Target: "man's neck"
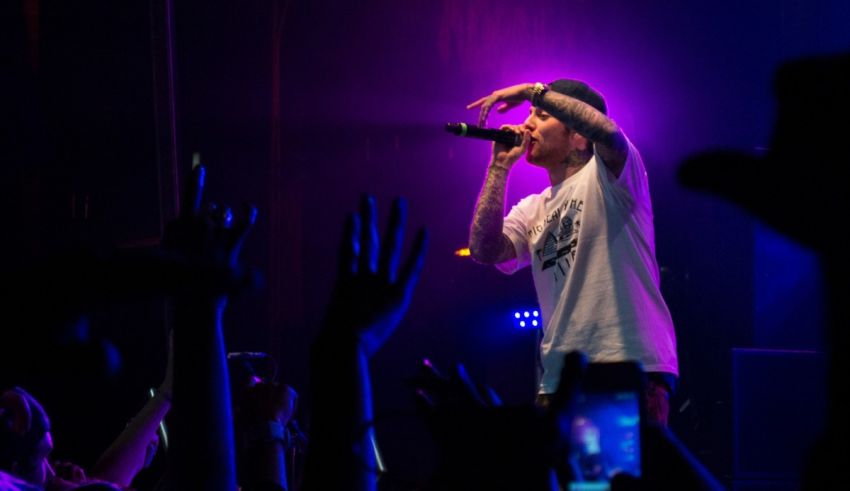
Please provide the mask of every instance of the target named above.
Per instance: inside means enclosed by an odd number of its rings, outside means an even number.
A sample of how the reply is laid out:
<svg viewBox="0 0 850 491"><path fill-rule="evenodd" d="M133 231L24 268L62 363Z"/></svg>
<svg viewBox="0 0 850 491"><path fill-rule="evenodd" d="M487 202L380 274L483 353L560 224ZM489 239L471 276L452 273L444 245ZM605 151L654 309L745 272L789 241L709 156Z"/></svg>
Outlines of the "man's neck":
<svg viewBox="0 0 850 491"><path fill-rule="evenodd" d="M593 155L592 152L573 152L565 160L552 166L547 169L548 170L551 186L556 186L581 170L589 161Z"/></svg>

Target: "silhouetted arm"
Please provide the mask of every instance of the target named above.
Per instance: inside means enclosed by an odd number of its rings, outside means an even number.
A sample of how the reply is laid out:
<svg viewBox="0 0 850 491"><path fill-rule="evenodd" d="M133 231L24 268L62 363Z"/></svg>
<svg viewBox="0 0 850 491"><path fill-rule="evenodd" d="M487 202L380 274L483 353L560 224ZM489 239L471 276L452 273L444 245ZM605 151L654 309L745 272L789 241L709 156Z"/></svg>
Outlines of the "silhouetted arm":
<svg viewBox="0 0 850 491"><path fill-rule="evenodd" d="M173 489L235 490L236 485L232 409L222 327L222 314L226 304L228 291L220 289L222 285L239 283L238 278L244 275L238 264L238 254L245 236L255 220L256 210L247 206L241 219L234 221L229 209L201 211L204 182L204 168L193 169L190 192L186 194L180 217L169 226L163 245L212 277L224 277L222 281L200 282L175 295L173 303L174 329L174 377L172 445L166 476L161 487Z"/></svg>
<svg viewBox="0 0 850 491"><path fill-rule="evenodd" d="M304 485L305 490L375 490L377 481L375 456L372 443L373 415L368 360L384 343L395 330L406 311L423 262L427 236L423 229L417 234L410 256L399 270L399 264L406 210L405 204L401 199L394 202L383 246L379 246L374 198L364 197L359 215L351 215L347 221L340 250L340 265L337 284L320 333L312 348L310 374L312 396L311 415L311 437L307 455Z"/></svg>

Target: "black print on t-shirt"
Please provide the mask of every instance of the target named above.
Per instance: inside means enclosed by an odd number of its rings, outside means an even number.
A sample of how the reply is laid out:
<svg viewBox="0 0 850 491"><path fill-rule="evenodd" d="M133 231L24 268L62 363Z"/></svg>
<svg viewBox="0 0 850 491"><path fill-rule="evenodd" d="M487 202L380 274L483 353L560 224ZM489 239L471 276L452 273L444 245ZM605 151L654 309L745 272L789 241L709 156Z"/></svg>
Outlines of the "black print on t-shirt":
<svg viewBox="0 0 850 491"><path fill-rule="evenodd" d="M570 213L574 216L583 210L583 200L572 199L562 204L549 215L540 223L534 225L528 228L527 233L528 239L531 240L538 234L542 233L549 225L551 223L561 219L562 213Z"/></svg>
<svg viewBox="0 0 850 491"><path fill-rule="evenodd" d="M577 206L570 206L574 214L562 216L559 222L557 234L547 230L545 240L542 248L535 251L541 264L541 271L556 267L553 271L556 281L565 277L575 258L578 235L581 221L575 214L580 212L583 202L579 201Z"/></svg>

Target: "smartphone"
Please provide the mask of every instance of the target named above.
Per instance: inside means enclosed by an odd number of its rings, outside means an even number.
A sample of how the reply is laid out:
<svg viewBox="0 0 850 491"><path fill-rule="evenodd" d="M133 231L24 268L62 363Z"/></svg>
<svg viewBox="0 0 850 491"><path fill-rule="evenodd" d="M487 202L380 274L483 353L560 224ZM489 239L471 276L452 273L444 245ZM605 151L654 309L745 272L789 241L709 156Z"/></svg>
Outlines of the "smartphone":
<svg viewBox="0 0 850 491"><path fill-rule="evenodd" d="M641 401L645 382L645 376L640 364L636 362L617 362L613 363L590 363L577 402L576 413L571 424L571 437L568 461L573 477L568 486L569 491L609 491L611 479L619 473L624 472L634 477L641 477L641 430L643 418Z"/></svg>

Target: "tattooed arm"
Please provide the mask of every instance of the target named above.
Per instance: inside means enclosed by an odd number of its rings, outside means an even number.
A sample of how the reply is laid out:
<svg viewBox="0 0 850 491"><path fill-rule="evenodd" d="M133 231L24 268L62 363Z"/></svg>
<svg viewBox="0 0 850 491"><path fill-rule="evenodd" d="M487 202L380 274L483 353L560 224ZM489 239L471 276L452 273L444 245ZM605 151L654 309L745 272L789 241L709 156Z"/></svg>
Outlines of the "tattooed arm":
<svg viewBox="0 0 850 491"><path fill-rule="evenodd" d="M550 90L544 94L538 106L595 144L597 151L610 171L617 177L621 174L628 154L628 144L626 138L615 122L593 107L575 98ZM526 101L531 101L533 84L525 83L500 89L468 105L468 109L480 107L479 125L484 126L491 109L496 103L502 103L496 110L502 114Z"/></svg>
<svg viewBox="0 0 850 491"><path fill-rule="evenodd" d="M476 203L470 232L469 245L471 255L477 262L485 264L497 264L507 261L516 257L516 251L511 241L502 231L503 225L504 205L508 175L512 166L527 149L530 138L528 131L523 131L521 126L506 126L501 129L511 129L519 133L523 132L523 141L522 145L510 148L494 142L493 151L493 157L488 167L485 181Z"/></svg>
<svg viewBox="0 0 850 491"><path fill-rule="evenodd" d="M601 156L608 169L617 177L621 174L628 154L628 143L623 133L613 120L589 104L569 96L550 90L545 93L538 106L595 144L597 153Z"/></svg>

